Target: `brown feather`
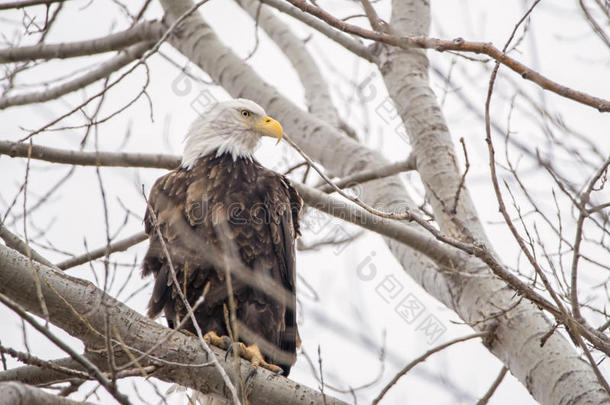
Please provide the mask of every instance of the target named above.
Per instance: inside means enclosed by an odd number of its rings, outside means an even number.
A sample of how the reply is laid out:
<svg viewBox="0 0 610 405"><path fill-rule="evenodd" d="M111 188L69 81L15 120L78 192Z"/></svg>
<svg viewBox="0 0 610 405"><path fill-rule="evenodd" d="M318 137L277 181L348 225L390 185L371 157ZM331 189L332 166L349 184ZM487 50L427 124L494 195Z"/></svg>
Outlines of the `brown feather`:
<svg viewBox="0 0 610 405"><path fill-rule="evenodd" d="M151 190L149 200L154 216L147 210L145 216L145 228L151 242L143 264L143 276L154 274L155 284L148 311L149 316L156 317L163 311L171 328L175 327L187 313L174 285L169 264L154 224L155 216L181 288L186 288L186 297L192 306L209 283L210 287L204 302L195 313L196 319L204 333L212 330L221 335L227 334L223 311L223 304L229 305L223 268L212 265L214 255L237 254L244 265L252 271L270 276L291 293L292 301L288 306L234 277L232 283L236 304L237 320L254 336L261 337L273 346L291 354L289 362L284 355L274 359L274 353L259 346L269 361L278 363L287 375L296 355L297 326L294 309L296 305L295 284L295 239L299 234L298 220L302 205L302 200L286 178L249 159L239 158L235 161L227 153L217 157L212 154L198 159L190 170L179 168L158 179ZM185 328L194 332L193 324L187 322ZM246 344L257 343L243 338Z"/></svg>

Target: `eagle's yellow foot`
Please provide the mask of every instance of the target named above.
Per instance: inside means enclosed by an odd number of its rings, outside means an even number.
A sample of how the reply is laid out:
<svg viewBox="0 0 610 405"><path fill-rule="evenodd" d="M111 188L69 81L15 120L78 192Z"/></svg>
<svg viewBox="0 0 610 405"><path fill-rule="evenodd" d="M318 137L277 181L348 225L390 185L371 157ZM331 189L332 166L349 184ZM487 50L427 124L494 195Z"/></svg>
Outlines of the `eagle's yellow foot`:
<svg viewBox="0 0 610 405"><path fill-rule="evenodd" d="M274 373L280 373L283 369L279 366L266 362L264 357L257 345L247 346L241 342L235 342L234 344L228 336L218 336L215 331L210 331L203 336L203 340L208 344L213 345L227 351L225 357L225 361L229 355L234 352L242 358L247 360L252 364L252 368L262 367Z"/></svg>
<svg viewBox="0 0 610 405"><path fill-rule="evenodd" d="M240 342L236 345L239 347L239 355L244 358L250 361L252 368L262 367L266 369L275 373L279 373L283 371L280 366L266 362L261 352L257 345L246 346Z"/></svg>
<svg viewBox="0 0 610 405"><path fill-rule="evenodd" d="M231 339L227 336L219 336L213 331L208 331L204 336L204 341L208 344L216 346L224 350L230 349L232 343Z"/></svg>
<svg viewBox="0 0 610 405"><path fill-rule="evenodd" d="M227 351L225 361L229 355L234 352L239 356L251 362L251 365L253 369L260 367L264 368L275 373L283 372L280 366L266 362L257 345L247 346L241 342L232 342L228 336L219 336L213 331L209 331L204 336L204 341L209 344L216 346Z"/></svg>

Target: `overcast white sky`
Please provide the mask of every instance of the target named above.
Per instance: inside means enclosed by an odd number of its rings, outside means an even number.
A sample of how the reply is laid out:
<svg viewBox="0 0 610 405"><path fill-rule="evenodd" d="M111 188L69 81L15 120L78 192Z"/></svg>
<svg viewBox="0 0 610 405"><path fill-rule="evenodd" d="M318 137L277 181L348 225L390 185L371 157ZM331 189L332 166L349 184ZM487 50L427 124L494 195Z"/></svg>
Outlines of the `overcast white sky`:
<svg viewBox="0 0 610 405"><path fill-rule="evenodd" d="M430 297L406 275L378 236L367 234L346 246L299 253L298 261L300 313L299 322L303 347L317 366L320 347L326 383L348 390L374 380L382 369L381 380L369 388L357 392L358 403L368 403L402 366L434 345L471 332L456 315ZM181 75L177 69L159 55L149 58L150 82L147 89L152 105L143 97L119 116L100 125L90 138L85 148L110 151L181 153L184 132L197 113L191 105L206 90L220 100L228 97L221 88L197 83ZM533 13L529 31L514 56L558 82L607 99L610 95L610 55L581 16L576 0L543 0ZM368 116L349 102L353 96L352 83L360 83L376 69L292 19L284 18L302 38L312 35L307 44L331 84L333 98L344 119L351 124L370 147L380 150L391 160L406 159L410 150L408 143L394 132L398 121L387 122L376 112L387 96L378 77L372 80L378 94L365 105ZM474 403L488 388L502 365L478 342L470 341L435 355L406 376L386 397L385 404L422 400L433 404ZM67 252L84 252L84 240L90 249L105 245L104 218L98 181L93 168L79 168L45 206L27 217L29 238L45 232L37 241ZM518 258L516 247L499 217L490 182L483 123L460 103L452 88L445 94L445 85L433 75L433 89L444 101L443 110L455 141L464 136L471 164L468 186L496 249L507 264L516 265ZM432 35L448 39L459 37L502 45L530 2L493 0L432 1L433 18ZM108 199L111 229L123 238L142 229L141 219L145 206L140 187L148 190L164 170L104 168L101 172ZM73 41L96 37L128 27L128 21L112 1L77 1L68 1L47 42ZM610 152L610 117L524 83L523 87L534 99L543 100L554 114L561 113L566 122L597 143L603 156ZM17 140L25 134L23 128L37 129L100 89L99 84L51 103L0 110L0 140ZM255 23L231 1L213 0L201 8L203 16L240 57L248 55L255 45ZM260 31L260 46L249 61L267 81L305 109L302 86L288 61L268 38ZM453 59L457 62L452 72L455 87L465 92L482 114L489 75L481 64L430 51L431 63L446 73ZM65 75L111 57L105 55L50 63L19 76L18 83L27 86ZM1 156L0 161L0 212L3 216L24 179L25 161ZM69 171L69 167L33 161L29 179L29 206ZM512 132L532 148L545 148L545 137L529 117L531 110L519 97L511 123ZM134 97L146 80L142 68L109 92L100 117L111 113ZM85 131L81 128L42 133L33 138L36 144L76 150ZM119 264L111 294L116 295L134 265L138 266L148 244L144 243L113 257ZM3 345L25 350L19 318L0 307L0 339ZM326 217L307 218L304 242L311 242L339 228L351 235L359 230ZM509 375L492 399L491 404L535 403L521 384ZM277 147L266 141L257 152L262 164L279 169L296 160L286 144ZM509 108L506 100L514 96L514 86L501 78L492 110L493 119L506 128ZM64 357L61 352L28 327L27 342L31 351L44 358ZM159 403L150 383L138 382L139 399L132 386L135 380L123 380L119 386L137 403ZM537 172L527 171L532 163L526 158L520 163L526 180L536 196L549 195L550 183ZM19 12L1 12L0 32L4 38L13 39L23 15ZM320 5L339 16L361 13L356 3L343 0L320 0ZM422 315L409 324L394 309L405 298L422 303ZM300 356L290 378L313 387L318 387L305 356ZM444 332L431 344L420 325L426 319L436 319ZM93 270L89 265L73 268L69 273L95 282L94 271L100 276L104 265L96 263ZM149 286L127 301L131 307L143 313L151 290ZM137 270L118 298L122 300L151 280L141 280ZM588 296L587 288L608 276L591 273L584 274L583 296ZM411 191L422 193L415 174L402 175ZM186 61L166 44L161 51L181 66ZM576 179L585 179L588 174L578 165L567 171ZM389 1L374 3L382 17L389 16ZM53 262L67 257L36 245ZM161 18L160 6L154 1L146 17ZM381 293L388 282L398 287L393 296ZM82 386L75 398L81 398L95 386L91 383ZM82 115L64 121L63 126L82 124ZM21 214L24 201L19 197L12 213ZM328 393L352 402L352 395L333 392L327 388ZM571 157L558 154L558 161L572 166ZM10 227L23 235L22 219ZM506 76L518 84L524 81L512 72ZM99 389L100 399L91 400L103 403L109 398ZM192 66L191 71L204 80L208 78ZM385 347L383 366L379 359L380 347ZM136 11L142 2L131 2L129 8ZM163 392L168 384L155 382ZM607 361L601 365L609 376ZM191 90L176 92L188 85ZM32 42L26 36L21 44Z"/></svg>

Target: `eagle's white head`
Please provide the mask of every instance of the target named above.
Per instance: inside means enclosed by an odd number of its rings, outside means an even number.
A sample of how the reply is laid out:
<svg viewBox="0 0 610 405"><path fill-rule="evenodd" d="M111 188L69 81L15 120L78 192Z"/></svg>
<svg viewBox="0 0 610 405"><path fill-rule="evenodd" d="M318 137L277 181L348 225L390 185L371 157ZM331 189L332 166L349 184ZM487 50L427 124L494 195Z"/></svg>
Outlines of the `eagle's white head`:
<svg viewBox="0 0 610 405"><path fill-rule="evenodd" d="M239 157L252 158L252 154L262 136L270 136L281 140L284 132L279 122L267 116L263 108L251 100L240 98L217 103L206 113L198 117L191 125L185 139L185 144L182 161L182 167L190 169L199 157L215 152L217 156L227 153L235 160Z"/></svg>

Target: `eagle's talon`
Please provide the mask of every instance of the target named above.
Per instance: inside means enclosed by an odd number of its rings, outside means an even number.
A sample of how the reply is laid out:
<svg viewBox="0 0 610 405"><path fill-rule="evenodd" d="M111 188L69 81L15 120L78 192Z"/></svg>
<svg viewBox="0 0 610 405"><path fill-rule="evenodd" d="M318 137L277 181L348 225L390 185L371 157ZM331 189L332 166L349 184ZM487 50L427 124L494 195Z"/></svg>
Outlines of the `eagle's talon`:
<svg viewBox="0 0 610 405"><path fill-rule="evenodd" d="M226 362L230 355L231 354L232 354L234 350L233 347L235 346L231 345L230 345L228 349L227 349L225 354L224 361Z"/></svg>
<svg viewBox="0 0 610 405"><path fill-rule="evenodd" d="M232 348L233 342L229 336L224 335L220 337L223 341L223 345L227 348L225 349L228 350Z"/></svg>
<svg viewBox="0 0 610 405"><path fill-rule="evenodd" d="M230 338L226 335L222 336L218 336L215 331L208 331L204 336L204 341L209 345L213 345L222 349L226 350L231 346L232 342Z"/></svg>
<svg viewBox="0 0 610 405"><path fill-rule="evenodd" d="M248 372L246 376L244 381L244 385L247 386L251 378L257 373L258 367L251 367Z"/></svg>
<svg viewBox="0 0 610 405"><path fill-rule="evenodd" d="M237 355L241 357L245 350L246 349L244 344L240 342L231 342L231 343L228 348L225 355L225 361L227 361L228 357L236 351Z"/></svg>

